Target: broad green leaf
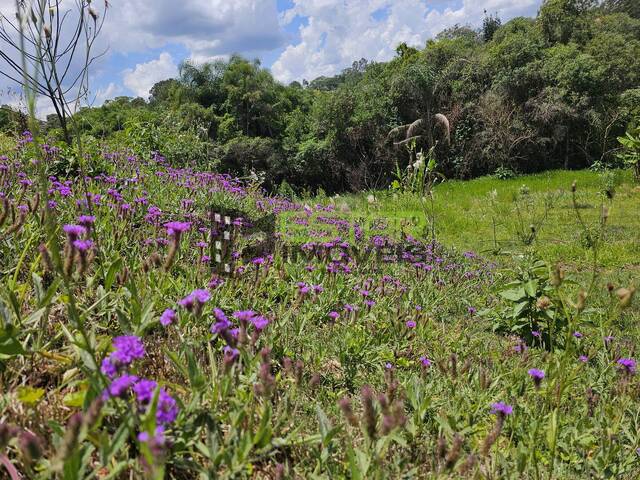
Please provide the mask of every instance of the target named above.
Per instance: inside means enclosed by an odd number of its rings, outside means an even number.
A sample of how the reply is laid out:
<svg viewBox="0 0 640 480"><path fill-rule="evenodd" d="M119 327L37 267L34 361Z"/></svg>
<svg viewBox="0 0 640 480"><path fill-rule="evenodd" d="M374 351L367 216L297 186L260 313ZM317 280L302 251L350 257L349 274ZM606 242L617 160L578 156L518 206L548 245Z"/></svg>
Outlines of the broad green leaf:
<svg viewBox="0 0 640 480"><path fill-rule="evenodd" d="M121 270L122 266L122 259L119 258L111 264L105 278L104 284L105 290L109 291L111 288L116 278L117 273Z"/></svg>
<svg viewBox="0 0 640 480"><path fill-rule="evenodd" d="M22 345L15 337L17 333L13 327L4 330L0 330L0 359L6 359L12 356L20 355L24 355L25 351Z"/></svg>
<svg viewBox="0 0 640 480"><path fill-rule="evenodd" d="M523 287L519 287L517 288L511 289L500 292L499 295L506 299L511 301L518 302L526 298L526 294Z"/></svg>
<svg viewBox="0 0 640 480"><path fill-rule="evenodd" d="M40 388L35 388L28 386L23 386L18 388L18 393L17 397L20 402L26 405L33 406L39 403L45 393L45 390Z"/></svg>
<svg viewBox="0 0 640 480"><path fill-rule="evenodd" d="M66 394L63 398L63 402L65 406L79 408L83 406L86 394L86 390L78 390L80 391L73 392Z"/></svg>

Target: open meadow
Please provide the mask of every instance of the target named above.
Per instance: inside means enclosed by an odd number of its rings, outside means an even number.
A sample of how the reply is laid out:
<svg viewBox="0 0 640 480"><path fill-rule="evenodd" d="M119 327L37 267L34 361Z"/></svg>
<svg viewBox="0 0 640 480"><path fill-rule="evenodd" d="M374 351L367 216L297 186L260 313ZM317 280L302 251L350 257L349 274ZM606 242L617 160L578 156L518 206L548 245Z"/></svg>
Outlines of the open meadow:
<svg viewBox="0 0 640 480"><path fill-rule="evenodd" d="M640 0L103 0L0 0L0 480L574 480L640 480L640 77Z"/></svg>
<svg viewBox="0 0 640 480"><path fill-rule="evenodd" d="M36 478L127 478L131 475L180 478L637 478L640 469L639 383L635 375L640 310L633 298L639 265L638 216L640 193L627 172L617 172L613 184L594 172L555 172L507 180L484 178L468 182L445 182L434 189L433 202L410 194L382 191L349 196L291 199L263 195L255 186L217 174L170 168L159 154L146 161L121 153L103 154L113 173L61 181L43 176L39 158L52 163L58 153L25 137L0 160L3 199L0 248L0 407L2 462L9 473ZM214 274L216 231L210 211L232 211L230 273ZM263 242L255 231L263 218L275 218L274 242ZM435 221L436 240L430 238L430 221Z"/></svg>

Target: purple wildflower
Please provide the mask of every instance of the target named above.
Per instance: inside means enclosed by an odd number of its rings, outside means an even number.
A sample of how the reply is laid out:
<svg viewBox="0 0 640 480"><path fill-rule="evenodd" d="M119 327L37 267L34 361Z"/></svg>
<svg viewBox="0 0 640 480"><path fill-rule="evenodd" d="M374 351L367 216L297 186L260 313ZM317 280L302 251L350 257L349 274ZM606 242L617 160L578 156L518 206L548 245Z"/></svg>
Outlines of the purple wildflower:
<svg viewBox="0 0 640 480"><path fill-rule="evenodd" d="M166 327L167 326L173 323L176 319L176 312L172 309L166 309L162 314L160 317L160 321L161 325Z"/></svg>
<svg viewBox="0 0 640 480"><path fill-rule="evenodd" d="M511 415L513 411L513 407L501 401L500 402L496 402L491 404L491 413L494 414L498 415L505 416Z"/></svg>
<svg viewBox="0 0 640 480"><path fill-rule="evenodd" d="M140 442L154 444L154 446L160 446L164 445L165 441L165 427L161 425L156 427L155 432L153 438L149 433L145 431L139 433L137 437L138 441Z"/></svg>
<svg viewBox="0 0 640 480"><path fill-rule="evenodd" d="M251 318L251 322L258 331L262 331L269 324L269 320L265 317L263 316L255 316Z"/></svg>
<svg viewBox="0 0 640 480"><path fill-rule="evenodd" d="M224 352L225 360L228 362L232 362L238 357L240 353L238 349L230 347L231 346L225 346L223 352Z"/></svg>
<svg viewBox="0 0 640 480"><path fill-rule="evenodd" d="M431 360L424 356L422 356L421 358L420 356L420 361L423 367L426 368L431 366Z"/></svg>
<svg viewBox="0 0 640 480"><path fill-rule="evenodd" d="M93 241L89 240L74 240L73 243L74 248L81 252L86 252L92 248L94 244Z"/></svg>
<svg viewBox="0 0 640 480"><path fill-rule="evenodd" d="M528 374L531 376L536 387L537 388L539 388L542 380L543 380L545 376L545 372L539 369L534 368L529 370L528 369Z"/></svg>
<svg viewBox="0 0 640 480"><path fill-rule="evenodd" d="M129 390L138 380L138 376L125 374L112 381L112 382L108 389L108 392L111 397L123 397L127 394Z"/></svg>
<svg viewBox="0 0 640 480"><path fill-rule="evenodd" d="M210 293L206 290L197 289L190 293L190 294L177 302L182 307L191 312L191 311L195 310L196 314L201 313L202 307L210 298Z"/></svg>
<svg viewBox="0 0 640 480"><path fill-rule="evenodd" d="M108 357L103 359L101 366L101 372L106 376L111 379L112 379L116 376L117 372L117 367L112 363L110 358Z"/></svg>
<svg viewBox="0 0 640 480"><path fill-rule="evenodd" d="M111 358L121 365L129 365L134 360L143 358L145 354L144 346L140 338L136 336L120 336L114 338L113 341L114 352L111 353Z"/></svg>
<svg viewBox="0 0 640 480"><path fill-rule="evenodd" d="M144 379L140 379L133 387L133 391L136 396L137 401L141 404L144 405L148 404L153 398L154 393L158 383L152 380Z"/></svg>
<svg viewBox="0 0 640 480"><path fill-rule="evenodd" d="M86 228L82 226L78 225L68 224L63 226L63 230L68 236L71 240L74 240L83 235L86 233Z"/></svg>
<svg viewBox="0 0 640 480"><path fill-rule="evenodd" d="M228 319L226 315L222 309L216 307L215 309L214 307L214 316L218 321L223 322L228 322Z"/></svg>
<svg viewBox="0 0 640 480"><path fill-rule="evenodd" d="M169 423L173 422L176 418L178 414L178 409L177 405L176 400L172 397L162 388L159 393L156 417L159 423Z"/></svg>
<svg viewBox="0 0 640 480"><path fill-rule="evenodd" d="M636 370L636 363L635 359L631 358L620 358L617 362L617 364L621 366L623 371L628 375L635 374Z"/></svg>
<svg viewBox="0 0 640 480"><path fill-rule="evenodd" d="M257 315L253 310L245 310L243 311L237 311L233 313L233 317L237 319L238 321L243 322L243 321L247 322Z"/></svg>
<svg viewBox="0 0 640 480"><path fill-rule="evenodd" d="M174 221L172 222L167 222L164 226L167 230L167 234L171 236L178 237L183 233L189 230L192 224L188 222L182 222Z"/></svg>
<svg viewBox="0 0 640 480"><path fill-rule="evenodd" d="M78 224L86 228L90 228L90 226L94 224L96 217L94 216L87 215L83 215L78 218Z"/></svg>

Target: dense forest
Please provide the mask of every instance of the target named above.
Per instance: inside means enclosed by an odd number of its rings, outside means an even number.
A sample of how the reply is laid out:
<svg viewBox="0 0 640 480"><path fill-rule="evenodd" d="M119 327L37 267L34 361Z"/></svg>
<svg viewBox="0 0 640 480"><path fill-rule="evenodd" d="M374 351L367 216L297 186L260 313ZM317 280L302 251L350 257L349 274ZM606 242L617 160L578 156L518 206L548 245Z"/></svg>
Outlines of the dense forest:
<svg viewBox="0 0 640 480"><path fill-rule="evenodd" d="M591 0L546 0L536 18L515 18L503 24L496 15L486 15L481 30L459 25L446 29L420 49L401 43L393 60L380 64L361 59L338 75L282 85L258 62L235 56L223 61L198 65L182 63L179 78L161 81L152 88L149 99L118 97L97 108L84 108L68 127L81 131L89 148L100 148L103 143L131 148L138 156L156 150L174 164L201 166L243 176L259 176L268 189L321 189L330 192L386 187L399 167L403 169L415 154L433 147L439 170L448 178L469 178L485 174L507 175L556 168L580 168L615 164L620 146L617 139L638 114L640 106L640 2L629 0L598 2ZM58 169L70 171L74 168L74 148L69 146ZM48 118L46 128L52 138L64 138L55 117ZM17 128L12 116L5 110L0 116L0 126Z"/></svg>

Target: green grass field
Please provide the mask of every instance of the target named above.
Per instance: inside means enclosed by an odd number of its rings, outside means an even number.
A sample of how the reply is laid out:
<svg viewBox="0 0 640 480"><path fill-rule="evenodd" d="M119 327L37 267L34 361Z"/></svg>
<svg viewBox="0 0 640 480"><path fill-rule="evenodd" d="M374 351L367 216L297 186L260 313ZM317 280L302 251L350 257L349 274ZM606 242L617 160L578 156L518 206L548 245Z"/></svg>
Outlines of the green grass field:
<svg viewBox="0 0 640 480"><path fill-rule="evenodd" d="M83 182L48 179L40 163L30 161L38 150L21 147L0 161L0 181L7 194L0 211L0 478L12 465L27 478L83 478L99 471L97 478L195 478L440 479L639 478L640 424L637 403L640 381L635 374L640 313L632 286L637 285L639 190L627 173L619 173L611 200L602 193L603 177L593 172L553 172L503 181L492 178L444 183L436 187L433 204L411 195L381 192L295 201L265 197L255 185L245 185L219 175L120 159L112 174L87 180L92 215L78 207L86 196ZM248 248L252 238L233 226L233 248L237 255L232 275L213 273L210 254L221 237L213 232L208 208L214 200L247 215L280 219L275 249L261 254ZM603 203L610 212L605 230L597 229ZM434 218L437 243L431 241L429 218ZM574 179L577 183L575 207L570 187Z"/></svg>
<svg viewBox="0 0 640 480"><path fill-rule="evenodd" d="M558 261L580 267L591 262L590 250L585 249L580 227L572 202L571 185L576 180L578 206L586 224L595 228L600 218L602 205L606 205L609 210L605 243L600 253L600 262L607 267L623 267L630 269L640 266L640 187L633 183L630 172L621 172L617 174L614 198L609 200L603 193L603 180L600 174L589 171L553 171L506 180L485 177L468 181L448 181L437 186L434 193L434 207L437 239L444 244L463 250L472 250L492 256L499 252L508 256L526 249L534 249L544 258L552 262ZM403 223L411 224L410 230L417 234L427 228L425 208L429 209L429 203L415 197L387 192L372 192L377 201L372 205L367 200L368 193L333 199L336 205L347 204L353 217L382 218L399 229ZM537 224L537 236L531 245L525 245L520 239L519 232L529 233L530 224ZM523 186L527 187L529 194L519 204L516 200ZM548 197L550 203L547 211L544 202ZM521 215L516 214L520 204Z"/></svg>

